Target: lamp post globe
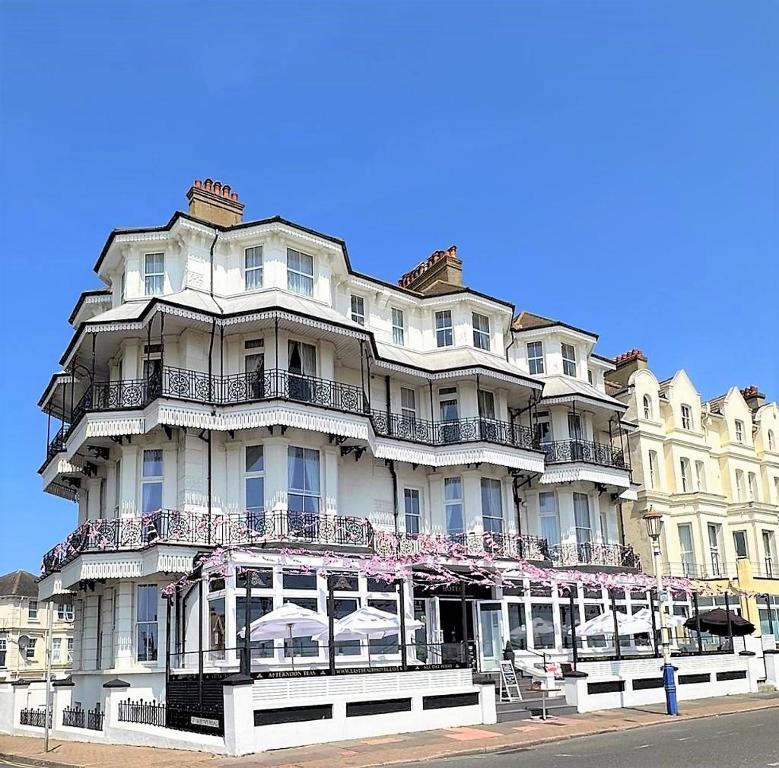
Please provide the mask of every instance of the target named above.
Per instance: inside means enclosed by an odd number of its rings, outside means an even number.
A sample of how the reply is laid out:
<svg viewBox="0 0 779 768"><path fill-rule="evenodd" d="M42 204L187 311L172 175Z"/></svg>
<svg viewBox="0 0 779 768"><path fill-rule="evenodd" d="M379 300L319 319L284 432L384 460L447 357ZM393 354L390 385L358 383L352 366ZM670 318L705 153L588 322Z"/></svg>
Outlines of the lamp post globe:
<svg viewBox="0 0 779 768"><path fill-rule="evenodd" d="M663 526L663 517L650 506L649 510L643 516L646 526L648 535L652 543L653 562L657 581L658 604L660 615L660 623L661 641L663 653L663 680L665 692L667 715L678 715L678 705L674 671L671 661L669 629L662 599L663 591L662 572L660 558L661 553L660 544L660 538Z"/></svg>

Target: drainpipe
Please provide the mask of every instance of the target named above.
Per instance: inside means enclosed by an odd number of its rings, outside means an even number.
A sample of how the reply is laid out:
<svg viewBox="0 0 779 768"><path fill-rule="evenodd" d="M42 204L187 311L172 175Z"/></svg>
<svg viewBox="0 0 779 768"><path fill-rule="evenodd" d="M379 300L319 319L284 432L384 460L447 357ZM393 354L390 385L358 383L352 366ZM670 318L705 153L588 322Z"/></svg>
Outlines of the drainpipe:
<svg viewBox="0 0 779 768"><path fill-rule="evenodd" d="M215 229L214 232L214 238L211 244L210 249L209 257L210 261L210 295L212 299L214 296L214 252L219 233L219 231Z"/></svg>
<svg viewBox="0 0 779 768"><path fill-rule="evenodd" d="M406 626L405 579L397 579L396 582L399 587L399 602L400 624L401 635L400 640L401 666L404 671L407 669ZM393 514L394 530L398 547L400 534L399 527L399 516L398 505L399 501L397 471L396 473L394 460L389 460L388 467L392 478L393 488Z"/></svg>
<svg viewBox="0 0 779 768"><path fill-rule="evenodd" d="M207 495L208 517L208 545L212 543L212 467L212 428L209 427L207 441ZM212 372L213 368L212 357L214 340L216 325L216 318L214 318L211 331L208 357L209 403L212 408L211 415L213 419L215 412L213 408L213 379Z"/></svg>
<svg viewBox="0 0 779 768"><path fill-rule="evenodd" d="M518 538L521 538L522 534L522 529L520 505L519 489L518 486L519 476L515 474L512 478L512 491L516 514L517 534Z"/></svg>
<svg viewBox="0 0 779 768"><path fill-rule="evenodd" d="M513 320L509 322L509 332L511 337L511 341L507 346L505 350L505 358L508 363L509 360L509 350L515 343L516 339L514 329L511 327Z"/></svg>

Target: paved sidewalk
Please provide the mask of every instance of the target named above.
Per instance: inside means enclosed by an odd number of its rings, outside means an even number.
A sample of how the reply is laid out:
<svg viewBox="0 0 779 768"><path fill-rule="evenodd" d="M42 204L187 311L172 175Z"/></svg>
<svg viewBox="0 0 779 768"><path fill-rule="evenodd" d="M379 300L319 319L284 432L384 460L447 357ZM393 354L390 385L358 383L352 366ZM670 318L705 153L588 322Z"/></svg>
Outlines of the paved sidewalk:
<svg viewBox="0 0 779 768"><path fill-rule="evenodd" d="M53 741L54 751L44 756L42 739L0 735L0 757L35 765L78 767L105 766L112 768L183 768L205 766L212 768L331 768L364 768L463 755L517 750L543 743L594 734L625 730L668 722L663 705L649 705L644 707L614 710L555 718L545 721L524 721L487 726L474 726L339 742L325 745L279 750L238 758L229 758L202 753L150 748ZM779 693L752 694L684 702L680 705L682 714L677 721L779 707Z"/></svg>

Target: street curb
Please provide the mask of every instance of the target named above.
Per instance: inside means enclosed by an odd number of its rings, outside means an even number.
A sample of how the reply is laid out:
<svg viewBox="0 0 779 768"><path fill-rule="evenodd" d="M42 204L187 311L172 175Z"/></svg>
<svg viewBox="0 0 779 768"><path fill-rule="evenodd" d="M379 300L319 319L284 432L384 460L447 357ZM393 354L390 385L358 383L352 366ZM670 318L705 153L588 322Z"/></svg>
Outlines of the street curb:
<svg viewBox="0 0 779 768"><path fill-rule="evenodd" d="M446 752L427 754L422 758L417 759L399 758L360 766L360 768L375 768L416 762L490 754L508 754L525 751L531 748L557 742L562 742L585 737L635 730L639 728L655 726L673 722L680 722L697 720L765 710L779 707L779 701L761 706L716 713L706 713L678 716L672 720L666 715L660 719L627 725L623 727L606 727L585 733L565 734L540 738L514 745L506 745L493 747L487 746L452 752ZM280 764L278 768L291 768L296 763Z"/></svg>
<svg viewBox="0 0 779 768"><path fill-rule="evenodd" d="M40 758L35 758L26 756L0 752L0 760L5 760L22 765L31 766L42 768L85 768L83 764L59 762Z"/></svg>

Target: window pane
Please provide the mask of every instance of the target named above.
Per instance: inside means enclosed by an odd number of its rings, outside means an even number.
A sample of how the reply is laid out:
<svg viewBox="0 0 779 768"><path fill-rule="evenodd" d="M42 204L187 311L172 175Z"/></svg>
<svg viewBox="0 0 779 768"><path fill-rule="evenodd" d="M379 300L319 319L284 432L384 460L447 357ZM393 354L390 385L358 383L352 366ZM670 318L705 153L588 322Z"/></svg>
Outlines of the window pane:
<svg viewBox="0 0 779 768"><path fill-rule="evenodd" d="M246 508L249 510L260 510L264 508L264 478L260 477L246 478Z"/></svg>
<svg viewBox="0 0 779 768"><path fill-rule="evenodd" d="M246 472L260 472L264 470L263 446L248 446L246 449Z"/></svg>
<svg viewBox="0 0 779 768"><path fill-rule="evenodd" d="M444 484L446 500L459 500L461 497L461 478L457 477L452 478L445 478Z"/></svg>
<svg viewBox="0 0 779 768"><path fill-rule="evenodd" d="M147 514L156 511L162 508L162 482L147 482L142 484L142 513Z"/></svg>
<svg viewBox="0 0 779 768"><path fill-rule="evenodd" d="M138 585L137 590L138 605L137 612L137 621L157 621L157 585Z"/></svg>
<svg viewBox="0 0 779 768"><path fill-rule="evenodd" d="M143 477L157 477L162 476L163 472L162 463L162 449L155 449L153 450L144 450L143 455Z"/></svg>

